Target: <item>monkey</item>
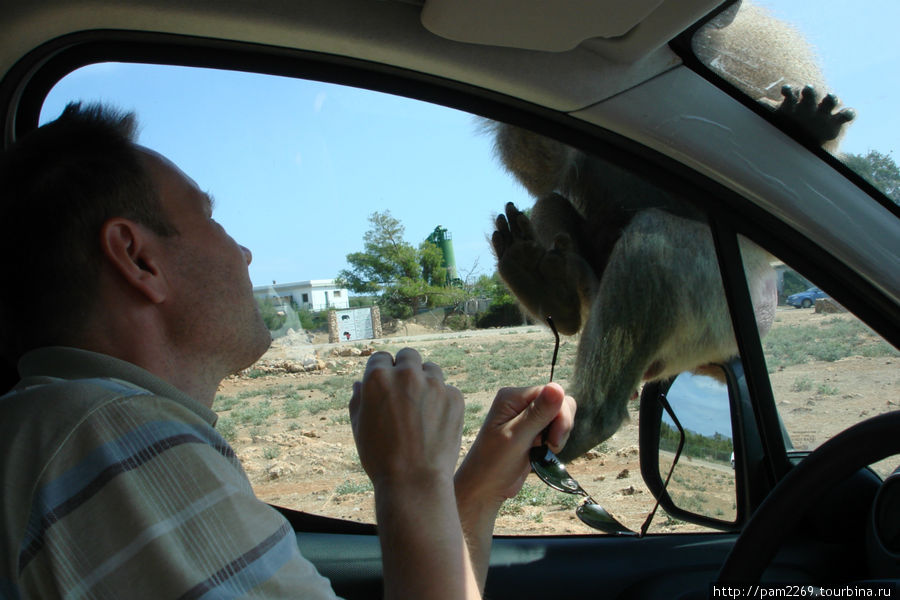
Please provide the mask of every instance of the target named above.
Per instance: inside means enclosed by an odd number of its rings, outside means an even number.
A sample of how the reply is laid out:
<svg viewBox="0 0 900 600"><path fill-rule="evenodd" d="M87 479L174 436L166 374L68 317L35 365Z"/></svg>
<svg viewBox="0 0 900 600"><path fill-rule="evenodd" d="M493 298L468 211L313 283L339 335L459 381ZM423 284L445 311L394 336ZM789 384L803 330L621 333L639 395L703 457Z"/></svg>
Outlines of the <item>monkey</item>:
<svg viewBox="0 0 900 600"><path fill-rule="evenodd" d="M709 364L724 362L738 353L709 225L698 209L619 166L553 140L510 125L495 123L489 125L500 160L536 200L529 217L509 202L497 218L491 240L500 275L526 311L542 322L550 315L560 334L580 336L570 390L578 405L574 427L558 458L567 463L613 435L627 418L627 404L642 382L666 379L685 371L703 372ZM817 143L835 148L846 124L856 116L850 109L839 110L837 97L817 95L824 81L811 55L803 52L803 44L784 34L789 28L746 1L739 9L731 8L700 41L708 61L729 53L736 37L751 35L757 40L767 32L774 36L770 45L764 39L755 47L765 49L761 71L741 71L741 86L773 110L797 122ZM739 238L743 261L760 336L765 335L774 320L777 293L773 257L751 241ZM800 63L792 67L791 50L799 44ZM773 86L781 96L780 105L771 99Z"/></svg>

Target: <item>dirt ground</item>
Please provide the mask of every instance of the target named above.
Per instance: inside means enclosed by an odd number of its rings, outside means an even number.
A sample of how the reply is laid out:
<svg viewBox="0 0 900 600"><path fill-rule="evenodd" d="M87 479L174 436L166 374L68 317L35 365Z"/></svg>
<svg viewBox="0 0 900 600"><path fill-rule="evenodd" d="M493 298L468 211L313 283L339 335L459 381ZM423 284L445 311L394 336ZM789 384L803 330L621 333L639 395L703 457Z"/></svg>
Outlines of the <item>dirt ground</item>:
<svg viewBox="0 0 900 600"><path fill-rule="evenodd" d="M548 331L537 326L498 330L446 333L409 323L388 338L368 342L365 346L331 345L302 334L280 339L253 369L223 381L215 407L220 415L220 430L230 439L260 498L268 502L318 514L366 522L374 521L372 490L357 458L347 414L350 384L361 375L368 354L377 349L394 350L408 344L424 354L452 351L468 354L524 343L547 347ZM772 374L773 389L779 410L798 449L813 448L849 425L870 416L897 409L900 398L900 358L851 356L830 362L814 361L782 367ZM569 465L569 471L596 500L627 526L638 530L654 503L641 478L638 452L637 401L627 407L631 420L602 445ZM592 533L574 516L577 499L550 490L531 474L520 497L507 503L495 528L498 534ZM734 513L734 476L729 464L682 459L670 490L702 490L697 508L722 519ZM812 310L785 308L778 311L775 327L810 326L831 319L853 317L815 314ZM493 396L489 391L465 394L475 418L464 434L461 456L473 442L477 426ZM697 527L675 521L659 511L649 531L683 531ZM897 457L877 467L885 475L897 466ZM510 371L507 384L517 385L515 368ZM448 371L449 382L462 375ZM568 341L570 356L575 344Z"/></svg>

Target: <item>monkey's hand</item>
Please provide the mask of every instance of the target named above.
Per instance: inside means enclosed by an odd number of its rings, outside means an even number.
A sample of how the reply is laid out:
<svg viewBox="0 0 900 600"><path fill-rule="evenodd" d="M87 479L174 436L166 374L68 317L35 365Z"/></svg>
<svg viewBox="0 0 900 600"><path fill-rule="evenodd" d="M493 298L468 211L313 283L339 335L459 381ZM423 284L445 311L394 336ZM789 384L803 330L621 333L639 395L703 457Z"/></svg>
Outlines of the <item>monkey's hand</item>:
<svg viewBox="0 0 900 600"><path fill-rule="evenodd" d="M836 96L829 94L820 100L816 90L811 86L804 87L802 91L798 92L789 85L784 85L781 91L784 99L776 112L786 115L797 123L812 136L816 142L820 145L837 138L845 125L854 119L856 115L853 109L846 108L835 112L839 102Z"/></svg>
<svg viewBox="0 0 900 600"><path fill-rule="evenodd" d="M507 203L505 215L499 215L496 220L496 229L492 236L492 244L498 260L498 269L501 276L518 299L535 318L543 322L550 315L560 332L567 335L573 335L579 330L598 286L596 278L588 263L575 251L572 241L568 234L560 231L549 249L536 238L531 220L511 203Z"/></svg>

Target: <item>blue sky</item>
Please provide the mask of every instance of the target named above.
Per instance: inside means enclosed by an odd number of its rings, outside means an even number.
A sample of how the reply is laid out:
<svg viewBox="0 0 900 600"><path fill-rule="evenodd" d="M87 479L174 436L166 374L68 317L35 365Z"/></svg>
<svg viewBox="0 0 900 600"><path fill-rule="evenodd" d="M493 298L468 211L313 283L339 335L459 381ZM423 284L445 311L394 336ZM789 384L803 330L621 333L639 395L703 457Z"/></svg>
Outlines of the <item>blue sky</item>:
<svg viewBox="0 0 900 600"><path fill-rule="evenodd" d="M818 53L825 77L834 93L841 99L844 105L857 109L857 119L848 130L841 147L842 151L862 155L873 149L892 156L896 162L900 162L900 118L897 107L900 85L897 74L900 67L900 30L900 3L896 0L864 0L857 2L842 0L756 0L757 4L767 7L773 15L792 24L802 32Z"/></svg>
<svg viewBox="0 0 900 600"><path fill-rule="evenodd" d="M709 437L717 433L732 439L731 415L727 387L711 377L682 373L675 381L668 391L667 396L673 411L684 429ZM674 427L674 422L663 412L664 421Z"/></svg>
<svg viewBox="0 0 900 600"><path fill-rule="evenodd" d="M460 273L494 271L487 237L492 229L492 218L508 200L527 207L531 202L524 190L502 171L492 154L490 137L480 131L478 122L468 114L405 99L326 84L255 75L141 66L108 64L89 67L68 77L56 87L45 105L44 119L55 117L69 99L102 100L137 112L142 126L140 142L169 157L217 199L216 217L236 239L255 253L249 273L255 285L334 277L346 265L345 255L361 250L370 212L388 209L406 226L406 240L416 245L440 224L451 232ZM849 3L830 0L792 0L775 3L766 0L777 16L790 20L805 19L799 26L818 49L831 88L860 114L844 140L843 151L862 154L873 148L889 154L895 150L900 128L894 107L899 85L895 75L900 56L895 24L900 23L900 1L868 0L849 10ZM879 50L874 56L864 56L874 46Z"/></svg>
<svg viewBox="0 0 900 600"><path fill-rule="evenodd" d="M486 235L492 228L492 216L509 200L526 205L530 202L521 187L501 171L492 154L490 137L480 132L479 124L471 115L406 99L327 84L247 74L127 65L101 65L81 70L58 85L46 104L45 115L56 116L69 99L103 100L138 113L142 128L139 142L166 155L216 198L216 217L235 239L255 253L249 272L255 285L334 277L346 265L345 255L362 249L362 234L369 228L368 215L388 209L406 226L406 240L416 245L440 225L452 234L458 267L463 274L477 265L480 272L493 272Z"/></svg>

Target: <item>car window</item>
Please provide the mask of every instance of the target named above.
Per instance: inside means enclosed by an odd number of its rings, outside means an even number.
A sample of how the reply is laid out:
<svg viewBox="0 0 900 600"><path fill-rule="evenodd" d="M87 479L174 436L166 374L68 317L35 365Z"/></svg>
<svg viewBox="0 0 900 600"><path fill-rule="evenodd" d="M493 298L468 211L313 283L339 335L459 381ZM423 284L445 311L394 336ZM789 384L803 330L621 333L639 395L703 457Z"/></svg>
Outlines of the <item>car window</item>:
<svg viewBox="0 0 900 600"><path fill-rule="evenodd" d="M878 0L850 5L839 0L824 0L813 4L788 0L738 0L695 34L692 49L701 61L750 97L773 109L783 103L782 88L786 83L799 92L806 85L813 85L821 98L826 94L835 94L842 104L836 109L851 108L855 114L844 135L826 144L827 149L870 182L894 203L900 203L900 170L897 165L896 141L900 136L900 120L894 118L894 99L899 91L897 78L884 76L900 59L900 44L893 25L900 19L900 5L890 0Z"/></svg>
<svg viewBox="0 0 900 600"><path fill-rule="evenodd" d="M138 113L141 143L170 158L215 198L214 218L254 256L249 271L262 315L274 336L272 347L254 366L222 382L213 407L220 417L216 428L232 444L261 500L317 514L366 522L374 521L373 491L356 454L347 409L352 383L360 377L368 355L377 350L394 352L409 344L443 367L446 376L467 398L463 448L469 448L498 387L544 384L550 377L555 338L545 324L527 318L500 278L489 239L497 216L508 202L528 211L533 198L502 166L494 154L494 140L483 120L466 113L391 95L318 82L228 71L106 62L82 68L59 81L44 103L41 120L55 119L68 101L105 102ZM654 504L639 474L636 388L619 392L628 420L616 433L569 464L572 473L616 518L637 530ZM579 498L552 490L530 475L521 493L504 505L496 528L498 534L594 533L574 516ZM668 208L688 223L691 243L703 243L710 291L678 283L675 297L643 303L654 314L667 315L671 305L691 310L694 328L703 329L706 316L699 303L712 301L724 317L723 337L732 338L709 231L702 213L674 202ZM709 492L711 517L734 518L734 478L726 455L714 458L725 476ZM700 421L686 423L693 437L690 459L704 459L707 442L730 447L730 422L722 427ZM571 388L579 338L563 336L553 379ZM658 514L650 532L696 531L697 527ZM697 495L690 465L683 464L673 484L679 493ZM653 277L638 264L630 264L617 297L638 285L633 276ZM681 247L660 243L666 265L682 263ZM641 183L650 201L665 195L648 183ZM639 331L654 332L643 320Z"/></svg>
<svg viewBox="0 0 900 600"><path fill-rule="evenodd" d="M778 303L774 321L769 331L763 333L762 344L777 409L786 431L788 448L801 453L810 452L841 431L865 419L900 408L900 352L832 298L826 289L816 286L791 266L773 257L778 275L777 283ZM898 465L895 457L876 464L874 469L883 477L889 475Z"/></svg>

